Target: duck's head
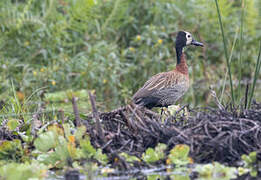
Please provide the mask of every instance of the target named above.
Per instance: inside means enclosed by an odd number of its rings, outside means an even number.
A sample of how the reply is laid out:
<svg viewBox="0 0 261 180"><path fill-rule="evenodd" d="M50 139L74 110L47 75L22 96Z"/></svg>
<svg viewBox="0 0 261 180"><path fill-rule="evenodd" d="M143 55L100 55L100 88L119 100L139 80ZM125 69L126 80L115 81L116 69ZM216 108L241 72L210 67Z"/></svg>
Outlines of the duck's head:
<svg viewBox="0 0 261 180"><path fill-rule="evenodd" d="M186 46L188 45L203 46L203 43L198 42L194 40L191 34L191 33L184 31L179 31L176 37L176 49L181 49Z"/></svg>

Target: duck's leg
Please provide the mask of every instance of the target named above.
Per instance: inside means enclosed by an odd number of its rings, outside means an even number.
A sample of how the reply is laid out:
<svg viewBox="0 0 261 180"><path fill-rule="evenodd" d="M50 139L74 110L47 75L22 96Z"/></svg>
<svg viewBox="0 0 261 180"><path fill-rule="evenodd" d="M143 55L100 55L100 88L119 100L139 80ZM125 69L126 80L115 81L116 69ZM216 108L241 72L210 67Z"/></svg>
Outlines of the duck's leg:
<svg viewBox="0 0 261 180"><path fill-rule="evenodd" d="M161 117L163 115L163 111L164 111L163 107L161 107Z"/></svg>
<svg viewBox="0 0 261 180"><path fill-rule="evenodd" d="M162 117L163 113L167 116L170 115L169 111L168 110L168 106L163 106L165 107L161 107L161 115Z"/></svg>

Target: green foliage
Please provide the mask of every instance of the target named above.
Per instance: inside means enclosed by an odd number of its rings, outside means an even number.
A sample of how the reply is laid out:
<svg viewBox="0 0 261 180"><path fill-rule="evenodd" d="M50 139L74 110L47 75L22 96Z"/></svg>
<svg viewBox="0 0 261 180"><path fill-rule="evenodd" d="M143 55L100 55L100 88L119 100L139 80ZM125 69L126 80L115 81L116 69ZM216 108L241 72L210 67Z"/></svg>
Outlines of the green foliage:
<svg viewBox="0 0 261 180"><path fill-rule="evenodd" d="M10 163L5 165L1 165L0 168L0 177L1 179L10 180L19 179L19 180L38 179L43 179L46 177L47 173L47 166L44 165L37 162L38 161L34 161L31 163Z"/></svg>
<svg viewBox="0 0 261 180"><path fill-rule="evenodd" d="M256 177L257 175L257 166L256 168L257 160L257 154L256 152L252 152L248 155L242 155L241 158L243 160L244 164L244 168L247 168L249 170L250 174L252 177Z"/></svg>
<svg viewBox="0 0 261 180"><path fill-rule="evenodd" d="M172 164L173 164L177 167L186 165L191 162L191 161L188 155L189 155L189 148L190 150L189 146L185 145L176 145L170 152L168 156L168 158Z"/></svg>
<svg viewBox="0 0 261 180"><path fill-rule="evenodd" d="M205 45L204 50L190 47L187 53L191 86L190 91L184 96L183 103L188 102L193 106L200 104L209 103L209 86L218 84L214 88L218 95L224 95L224 102L230 102L230 97L226 96L228 89L224 87L224 93L219 85L224 78L225 85L224 71L226 67L223 44L227 44L227 52L231 52L229 61L233 81L253 77L254 69L258 55L258 45L261 37L260 30L260 7L261 3L257 0L244 0L244 6L238 1L218 0L225 36L223 43L219 25L214 1L202 0L193 1L189 0L176 1L168 0L149 1L131 0L107 0L103 1L87 0L54 0L38 1L34 0L20 1L6 0L0 2L0 101L4 100L4 107L0 109L0 124L5 121L9 130L14 134L19 136L25 141L22 146L20 140L4 141L0 143L0 158L5 163L9 161L23 162L19 164L11 163L0 167L0 177L5 179L42 178L41 170L71 166L81 169L88 168L97 170L98 165L107 165L108 159L101 149L95 149L92 145L84 127L75 128L70 124L44 126L47 122L59 119L59 113L55 110L62 109L66 112L71 111L71 99L72 95L79 97L78 106L82 113L90 109L87 89L96 92L99 109L112 109L128 102L135 91L150 77L159 72L171 70L175 67L175 53L173 39L169 38L169 33L184 30L190 31L195 39L202 41ZM148 163L155 163L167 159L166 163L178 166L184 166L191 162L188 146L180 145L173 148L167 157L165 153L166 145L160 144L154 149L148 148L141 158ZM213 176L222 178L233 177L234 169L215 163L211 165L197 166L200 174L209 178ZM242 174L249 170L252 175L256 175L253 154L241 157L245 163L244 167L237 171ZM135 163L141 160L137 157L121 153L128 163ZM44 125L39 131L35 132L35 120ZM71 123L71 117L69 113L65 117L66 122ZM239 102L243 92L234 95ZM32 175L32 167L40 167ZM261 77L256 69L255 79ZM253 98L261 98L260 94L256 94ZM81 164L87 160L88 162L82 168ZM10 172L18 171L14 176ZM237 38L240 33L240 44ZM31 152L32 144L35 149ZM187 175L180 178L187 179ZM150 178L158 178L157 175ZM261 92L256 89L256 93ZM37 118L32 117L37 114Z"/></svg>
<svg viewBox="0 0 261 180"><path fill-rule="evenodd" d="M1 142L0 147L0 160L10 160L19 161L22 157L24 153L22 148L21 141L17 139L15 139L11 141L5 141Z"/></svg>
<svg viewBox="0 0 261 180"><path fill-rule="evenodd" d="M7 124L8 127L10 131L12 131L16 129L19 124L19 120L15 119L10 119Z"/></svg>
<svg viewBox="0 0 261 180"><path fill-rule="evenodd" d="M203 52L193 47L187 52L190 66L191 82L196 84L201 80L206 80L205 89L200 88L195 86L186 96L184 100L196 105L205 101L202 97L208 93L208 87L213 81L216 85L224 74L225 62L217 16L214 11L216 3L203 0L195 1L187 0L174 2L169 0L151 1L128 0L106 1L102 2L90 0L37 1L33 0L16 3L10 0L1 2L0 7L1 36L0 41L0 79L1 83L0 92L0 98L7 99L6 92L11 87L9 79L13 79L15 90L21 92L27 97L37 89L45 87L47 92L87 89L95 89L98 100L103 102L108 108L113 108L121 103L126 103L137 89L151 76L159 72L172 69L175 64L175 51L173 51L173 42L169 39L168 34L181 29L191 31L195 38L205 42L206 46ZM240 69L235 61L238 57L239 52L243 51L242 58L242 67L250 67L242 69L242 78L250 77L254 66L254 60L257 54L256 46L261 35L256 29L260 26L257 0L245 0L243 42L243 47L236 44L231 63L231 72L236 73ZM220 10L226 35L227 46L228 52L231 48L233 37L240 25L241 4L235 1L219 0ZM219 92L219 86L214 89ZM208 76L213 73L216 76Z"/></svg>
<svg viewBox="0 0 261 180"><path fill-rule="evenodd" d="M68 160L76 161L83 159L92 160L92 159L96 160L100 163L105 165L107 162L107 156L102 153L101 149L95 149L91 144L88 136L85 136L86 129L84 126L80 127L75 130L75 134L71 134L72 127L68 124L64 124L62 128L56 125L48 127L48 131L41 133L38 138L34 141L35 149L34 153L37 157L37 160L40 162L50 166L51 165L57 168L61 168L66 165L68 165Z"/></svg>
<svg viewBox="0 0 261 180"><path fill-rule="evenodd" d="M77 99L77 104L80 112L88 110L92 109L91 108L87 90L82 90L74 91L70 89L71 90L52 92L54 93L46 93L44 97L44 102L48 103L46 109L48 110L55 109L59 110L61 109L67 112L72 112L72 97L78 98Z"/></svg>
<svg viewBox="0 0 261 180"><path fill-rule="evenodd" d="M226 180L233 179L237 177L236 175L237 171L235 167L228 167L223 165L216 162L212 163L214 164L198 165L196 165L195 170L199 173L199 177L198 180L205 180L209 179L214 180Z"/></svg>
<svg viewBox="0 0 261 180"><path fill-rule="evenodd" d="M142 158L145 162L149 163L153 163L157 161L162 160L165 156L164 150L165 151L167 147L165 144L163 144L159 143L155 148L156 149L148 148L146 151L146 152L142 154Z"/></svg>
<svg viewBox="0 0 261 180"><path fill-rule="evenodd" d="M46 132L42 134L40 134L38 138L34 141L34 145L36 148L37 149L42 152L46 152L52 148L55 148L57 144L58 139L57 134L56 135L53 131L50 131Z"/></svg>
<svg viewBox="0 0 261 180"><path fill-rule="evenodd" d="M134 156L132 156L124 152L123 152L119 154L121 155L120 156L125 158L126 161L130 163L132 163L136 161L136 162L140 162L141 161L138 157Z"/></svg>

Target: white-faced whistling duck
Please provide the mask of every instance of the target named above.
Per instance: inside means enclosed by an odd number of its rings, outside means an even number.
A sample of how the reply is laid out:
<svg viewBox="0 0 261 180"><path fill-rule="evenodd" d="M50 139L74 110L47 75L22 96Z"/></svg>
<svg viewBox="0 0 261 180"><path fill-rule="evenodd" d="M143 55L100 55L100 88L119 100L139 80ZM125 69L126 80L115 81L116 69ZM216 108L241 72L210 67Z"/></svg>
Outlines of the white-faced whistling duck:
<svg viewBox="0 0 261 180"><path fill-rule="evenodd" d="M203 46L203 44L194 40L189 32L183 31L179 31L177 35L175 44L177 59L177 64L174 70L168 72L164 72L157 74L153 76L145 83L143 87L138 90L133 96L132 101L136 104L150 109L154 107L167 107L174 104L177 100L185 94L189 87L189 82L188 67L186 61L186 57L183 51L183 48L188 45Z"/></svg>

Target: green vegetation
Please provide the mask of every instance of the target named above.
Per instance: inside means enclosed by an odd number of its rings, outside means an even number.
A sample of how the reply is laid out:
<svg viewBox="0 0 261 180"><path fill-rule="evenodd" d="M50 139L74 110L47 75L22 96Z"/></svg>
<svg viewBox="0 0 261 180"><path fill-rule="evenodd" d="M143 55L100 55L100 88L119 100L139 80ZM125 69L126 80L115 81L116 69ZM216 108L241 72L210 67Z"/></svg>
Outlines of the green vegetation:
<svg viewBox="0 0 261 180"><path fill-rule="evenodd" d="M220 80L224 79L224 72L226 68L226 59L231 48L235 33L241 30L240 37L236 37L237 41L231 59L231 78L234 82L233 88L237 88L237 74L241 74L239 79L252 79L258 52L260 36L260 3L256 0L246 0L242 10L240 2L223 0L219 0L220 12L227 46L224 52L223 44L214 1L210 2L205 0L193 1L188 0L173 2L169 0L151 1L127 0L107 1L80 0L76 1L70 0L52 1L54 0L37 1L33 0L17 1L6 0L0 3L0 20L1 24L0 49L0 99L7 100L13 96L12 81L16 92L26 99L35 92L32 98L36 101L40 101L39 97L41 93L49 92L86 89L96 91L98 101L102 102L104 109L111 109L127 103L135 91L152 75L162 71L171 70L175 65L175 52L173 48L173 43L168 34L183 29L189 31L198 39L206 44L203 50L192 48L187 52L189 61L192 87L183 101L195 105L209 103L209 86L217 84L214 89L219 97L221 95ZM237 103L242 97L237 95ZM231 98L225 98L227 103ZM259 97L258 93L254 98ZM238 63L239 58L242 62Z"/></svg>
<svg viewBox="0 0 261 180"><path fill-rule="evenodd" d="M120 160L117 157L113 159L91 145L90 138L83 126L76 128L73 124L74 117L71 105L72 96L78 98L78 105L81 118L90 112L91 107L89 103L88 91L92 91L96 96L99 110L111 110L122 105L128 104L133 94L148 78L157 73L170 70L175 67L176 60L173 40L170 38L170 34L179 30L185 30L191 32L195 38L204 43L205 47L201 50L191 47L187 53L191 86L189 91L182 100L182 104L188 103L192 106L203 106L208 105L215 106L215 102L211 99L209 87L216 92L216 96L223 105L231 102L238 107L244 99L243 92L246 85L240 82L244 80L251 80L250 92L246 102L249 109L253 99L261 100L261 87L257 80L260 79L261 60L260 56L261 48L261 2L257 0L244 0L240 1L218 0L209 1L205 0L194 1L190 0L174 1L170 0L145 1L135 0L23 0L5 0L0 2L0 125L7 128L14 140L0 140L0 179L23 179L34 178L43 179L48 176L49 170L65 173L70 168L76 169L91 178L98 174L106 175L115 171L107 166ZM189 156L189 147L185 145L178 145L168 152L166 144L159 144L154 148L148 148L140 158L126 153L119 153L119 157L124 159L134 167L136 163L144 163L149 165L162 164L169 166L167 172L180 171L185 175L175 174L170 176L175 178L189 179L189 173L193 171L198 172L202 178L209 179L213 177L228 179L233 178L238 175L249 173L253 176L257 176L256 161L256 152L242 156L243 168L228 167L218 163L203 165L198 165L194 168L188 168L187 164L193 164L193 160ZM148 179L157 179L161 175L148 175ZM227 83L227 72L230 77Z"/></svg>

